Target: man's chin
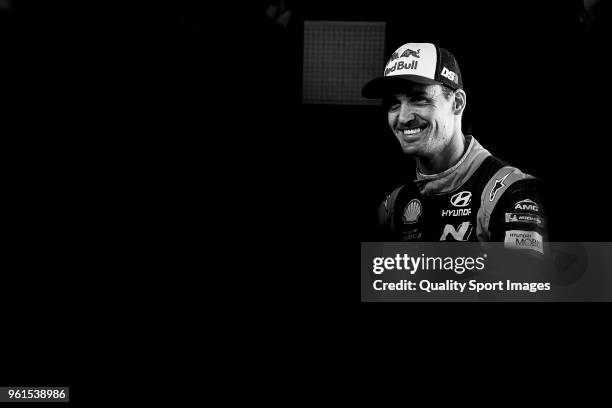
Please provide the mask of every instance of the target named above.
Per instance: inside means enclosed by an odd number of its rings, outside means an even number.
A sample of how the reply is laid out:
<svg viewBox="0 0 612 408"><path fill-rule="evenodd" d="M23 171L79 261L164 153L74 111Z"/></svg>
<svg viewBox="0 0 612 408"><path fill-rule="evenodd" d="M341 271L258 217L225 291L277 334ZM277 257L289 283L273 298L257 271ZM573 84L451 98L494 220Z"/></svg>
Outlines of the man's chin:
<svg viewBox="0 0 612 408"><path fill-rule="evenodd" d="M402 149L404 154L409 155L415 155L420 151L420 147L419 145L415 143L416 144L402 144Z"/></svg>

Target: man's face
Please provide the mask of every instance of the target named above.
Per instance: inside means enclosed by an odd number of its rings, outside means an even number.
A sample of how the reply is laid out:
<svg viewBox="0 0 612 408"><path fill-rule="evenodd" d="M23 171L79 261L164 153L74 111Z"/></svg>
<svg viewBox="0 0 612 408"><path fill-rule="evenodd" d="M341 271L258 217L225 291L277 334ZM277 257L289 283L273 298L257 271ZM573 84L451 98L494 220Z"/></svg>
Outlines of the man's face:
<svg viewBox="0 0 612 408"><path fill-rule="evenodd" d="M442 85L430 85L412 84L402 92L385 99L385 105L388 109L388 121L391 129L400 143L404 153L423 157L437 155L448 145L456 131L456 116L453 110L454 95L447 99L442 92Z"/></svg>

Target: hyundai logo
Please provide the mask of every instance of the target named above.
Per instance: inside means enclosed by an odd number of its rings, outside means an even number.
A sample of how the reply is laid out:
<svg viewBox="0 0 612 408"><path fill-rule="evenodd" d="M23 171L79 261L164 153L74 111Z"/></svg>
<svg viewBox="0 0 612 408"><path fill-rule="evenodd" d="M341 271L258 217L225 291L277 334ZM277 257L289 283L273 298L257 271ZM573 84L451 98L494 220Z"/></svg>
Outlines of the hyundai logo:
<svg viewBox="0 0 612 408"><path fill-rule="evenodd" d="M458 207L465 207L469 205L471 201L472 192L468 191L462 191L452 196L450 201L453 206Z"/></svg>

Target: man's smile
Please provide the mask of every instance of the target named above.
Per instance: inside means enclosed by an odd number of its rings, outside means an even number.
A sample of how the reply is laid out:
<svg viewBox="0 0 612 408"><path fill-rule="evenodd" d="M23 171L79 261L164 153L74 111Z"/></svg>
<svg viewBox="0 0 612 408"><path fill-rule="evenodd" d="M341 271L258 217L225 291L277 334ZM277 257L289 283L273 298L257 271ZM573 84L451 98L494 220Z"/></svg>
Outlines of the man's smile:
<svg viewBox="0 0 612 408"><path fill-rule="evenodd" d="M413 129L407 129L403 130L403 134L406 135L413 135L422 131L424 129L422 128L415 128Z"/></svg>
<svg viewBox="0 0 612 408"><path fill-rule="evenodd" d="M426 124L421 124L421 125L413 127L400 127L398 130L401 135L406 136L410 136L412 137L417 136L424 131L430 127Z"/></svg>

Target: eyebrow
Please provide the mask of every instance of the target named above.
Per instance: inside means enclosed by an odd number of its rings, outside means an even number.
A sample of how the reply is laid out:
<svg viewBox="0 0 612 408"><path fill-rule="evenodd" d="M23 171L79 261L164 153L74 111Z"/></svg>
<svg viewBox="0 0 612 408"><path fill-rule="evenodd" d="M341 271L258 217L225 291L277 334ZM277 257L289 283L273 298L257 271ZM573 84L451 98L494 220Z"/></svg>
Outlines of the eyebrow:
<svg viewBox="0 0 612 408"><path fill-rule="evenodd" d="M430 97L429 93L426 92L421 90L419 90L417 91L411 92L406 94L407 97L416 97L421 96L426 97Z"/></svg>
<svg viewBox="0 0 612 408"><path fill-rule="evenodd" d="M383 102L388 104L392 104L398 100L397 95L404 95L409 99L411 99L421 97L431 100L433 100L434 96L423 90L415 90L413 91L400 93L392 95L387 96L383 98Z"/></svg>
<svg viewBox="0 0 612 408"><path fill-rule="evenodd" d="M432 96L428 93L426 91L420 90L414 90L416 91L405 92L401 92L397 94L391 95L390 94L389 98L397 99L397 95L404 95L409 98L418 97L426 97L431 98Z"/></svg>

